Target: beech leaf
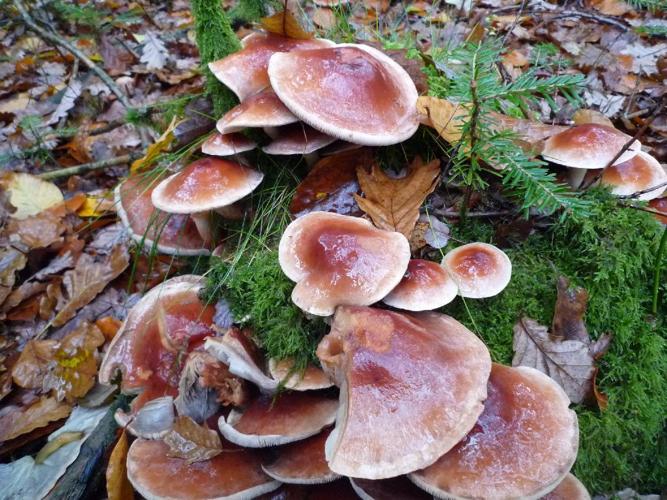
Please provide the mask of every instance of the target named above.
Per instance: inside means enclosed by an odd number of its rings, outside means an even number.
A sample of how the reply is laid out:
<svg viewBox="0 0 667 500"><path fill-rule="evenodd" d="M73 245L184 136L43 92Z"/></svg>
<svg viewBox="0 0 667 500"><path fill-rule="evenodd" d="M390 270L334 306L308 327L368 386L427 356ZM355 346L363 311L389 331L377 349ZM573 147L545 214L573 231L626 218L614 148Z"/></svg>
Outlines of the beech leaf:
<svg viewBox="0 0 667 500"><path fill-rule="evenodd" d="M305 31L298 21L290 11L281 11L271 16L260 19L260 22L263 28L268 32L294 39L309 39L313 38L313 34Z"/></svg>
<svg viewBox="0 0 667 500"><path fill-rule="evenodd" d="M378 165L374 164L369 174L364 168L357 168L357 175L364 197L355 194L355 198L360 208L370 216L375 226L382 229L400 232L409 239L419 217L419 209L425 199L436 187L440 172L440 161L436 159L426 164L422 163L421 159L416 158L410 166L407 176L399 178L392 178L383 172Z"/></svg>
<svg viewBox="0 0 667 500"><path fill-rule="evenodd" d="M462 134L462 128L468 119L469 111L464 105L446 100L430 96L420 96L417 101L417 110L423 123L432 128L444 139L452 145L456 144L461 138Z"/></svg>
<svg viewBox="0 0 667 500"><path fill-rule="evenodd" d="M523 317L515 324L513 344L514 356L511 366L528 366L538 369L559 383L573 403L583 403L595 398L602 409L606 406L606 398L594 386L597 369L594 362L606 352L611 339L611 335L602 335L596 342L592 342L587 332L583 319L586 307L587 297L586 291L580 288L570 289L566 278L560 277L558 285L558 296L553 323L554 327L552 331L531 318Z"/></svg>
<svg viewBox="0 0 667 500"><path fill-rule="evenodd" d="M106 471L106 483L107 493L109 500L129 500L134 498L134 491L127 477L126 459L128 451L128 442L126 430L123 429L118 440L111 453Z"/></svg>
<svg viewBox="0 0 667 500"><path fill-rule="evenodd" d="M185 416L179 416L176 420L172 429L164 436L163 440L169 447L168 456L185 459L190 464L196 462L208 460L216 456L222 452L222 445L221 440L217 432L211 429L199 425L189 417Z"/></svg>
<svg viewBox="0 0 667 500"><path fill-rule="evenodd" d="M63 419L69 415L72 409L70 405L63 402L59 402L53 397L43 397L31 405L26 407L12 406L6 406L0 419L0 442L7 441L45 426L51 422Z"/></svg>
<svg viewBox="0 0 667 500"><path fill-rule="evenodd" d="M16 219L24 219L31 216L36 215L42 211L63 201L63 195L59 188L54 184L31 174L13 172L5 175L0 184L9 192L9 203L17 209L11 216Z"/></svg>

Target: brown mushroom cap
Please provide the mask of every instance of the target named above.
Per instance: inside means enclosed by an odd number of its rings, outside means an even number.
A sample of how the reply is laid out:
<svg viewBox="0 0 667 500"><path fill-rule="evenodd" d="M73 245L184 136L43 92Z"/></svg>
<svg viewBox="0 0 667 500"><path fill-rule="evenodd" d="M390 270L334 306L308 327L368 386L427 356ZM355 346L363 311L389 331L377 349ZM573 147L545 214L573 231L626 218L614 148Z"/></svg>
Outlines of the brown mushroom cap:
<svg viewBox="0 0 667 500"><path fill-rule="evenodd" d="M589 493L585 486L572 474L568 473L558 486L551 492L541 498L541 500L590 500L591 498Z"/></svg>
<svg viewBox="0 0 667 500"><path fill-rule="evenodd" d="M488 385L488 398L484 405L484 411L473 429L463 440L431 466L409 476L418 485L439 498L511 498L536 499L554 489L568 472L576 458L578 446L578 431L577 416L569 407L570 401L561 387L545 374L529 367L509 367L494 363Z"/></svg>
<svg viewBox="0 0 667 500"><path fill-rule="evenodd" d="M255 149L258 144L239 133L233 133L225 134L215 133L202 144L201 149L202 153L215 156L231 156Z"/></svg>
<svg viewBox="0 0 667 500"><path fill-rule="evenodd" d="M311 364L309 364L303 372L297 370L293 372L294 366L294 360L288 359L278 361L272 358L268 361L268 368L272 378L282 384L284 388L299 391L324 389L334 386L333 382L323 370Z"/></svg>
<svg viewBox="0 0 667 500"><path fill-rule="evenodd" d="M570 167L582 169L600 169L606 166L632 137L608 126L593 123L574 126L567 130L549 137L545 142L541 155L545 160ZM618 164L631 158L640 150L641 144L636 140L631 147L614 163Z"/></svg>
<svg viewBox="0 0 667 500"><path fill-rule="evenodd" d="M280 395L275 399L268 395L261 395L256 399L241 413L233 410L226 419L222 416L218 422L221 433L227 439L242 446L254 448L281 445L301 440L316 434L334 422L338 405L337 400L312 392L288 392Z"/></svg>
<svg viewBox="0 0 667 500"><path fill-rule="evenodd" d="M416 111L417 91L411 78L401 66L380 51L369 46L354 44L339 44L334 47L273 54L269 62L268 72L273 89L286 106L299 118L313 127L331 136L355 143L367 145L387 145L401 142L414 134L419 125Z"/></svg>
<svg viewBox="0 0 667 500"><path fill-rule="evenodd" d="M649 154L639 151L636 156L628 160L605 169L601 178L601 183L612 187L612 193L619 196L630 195L663 184L667 181L667 174L663 168L657 160ZM648 200L659 198L665 190L665 186L638 196L637 199L642 200Z"/></svg>
<svg viewBox="0 0 667 500"><path fill-rule="evenodd" d="M354 479L350 478L350 482L355 491L362 500L432 500L433 496L419 488L405 476L397 476L397 477L379 480L373 480L356 478Z"/></svg>
<svg viewBox="0 0 667 500"><path fill-rule="evenodd" d="M259 185L263 178L262 173L234 162L216 158L204 158L191 163L182 170L162 181L154 190L151 197L153 203L157 208L170 213L194 213L207 211L230 205L249 194Z"/></svg>
<svg viewBox="0 0 667 500"><path fill-rule="evenodd" d="M271 131L274 136L272 142L262 148L265 153L275 155L310 154L336 141L337 139L327 135L309 126L302 123L296 123Z"/></svg>
<svg viewBox="0 0 667 500"><path fill-rule="evenodd" d="M167 455L169 448L163 441L138 439L131 444L127 458L127 476L136 491L148 500L168 500L175 499L202 500L238 500L255 497L278 488L281 484L262 472L260 456L252 450L236 449L226 451L209 460L188 464L186 460L178 458L172 458ZM225 447L229 448L229 444L225 443Z"/></svg>
<svg viewBox="0 0 667 500"><path fill-rule="evenodd" d="M177 361L183 350L190 351L201 344L205 337L215 334L211 328L215 307L203 304L198 295L204 285L201 276L185 275L168 280L150 290L131 308L122 326L109 345L99 369L99 382L109 386L118 371L122 372L121 391L127 394L143 393L132 403L136 410L143 402L165 395L176 396L180 373L179 365ZM160 321L165 323L167 332L161 332Z"/></svg>
<svg viewBox="0 0 667 500"><path fill-rule="evenodd" d="M243 49L220 60L208 64L209 68L218 79L235 93L241 101L265 88L270 85L267 69L270 57L277 52L288 52L292 50L298 50L319 48L331 46L333 42L322 39L293 39L266 32L255 32L242 39Z"/></svg>
<svg viewBox="0 0 667 500"><path fill-rule="evenodd" d="M326 212L312 212L293 221L283 233L279 246L279 262L284 273L293 281L297 282L292 294L292 300L298 307L312 314L323 316L332 315L337 305L369 305L380 300L399 283L407 267L410 257L409 243L403 234L376 229L368 220Z"/></svg>
<svg viewBox="0 0 667 500"><path fill-rule="evenodd" d="M404 314L366 307L338 307L331 331L319 344L317 354L325 370L333 376L340 388L340 405L335 427L326 444L326 455L330 469L342 475L372 479L382 479L407 473L431 464L459 442L473 426L482 411L491 364L489 352L481 340L451 317L435 313Z"/></svg>
<svg viewBox="0 0 667 500"><path fill-rule="evenodd" d="M382 300L386 304L399 309L414 311L434 310L449 303L456 297L458 291L457 285L442 266L435 262L419 259L411 259L402 281Z"/></svg>
<svg viewBox="0 0 667 500"><path fill-rule="evenodd" d="M269 87L257 93L244 99L241 103L230 110L218 120L216 127L221 134L227 134L240 131L246 128L276 127L297 122L298 120L285 106L278 98L274 91Z"/></svg>
<svg viewBox="0 0 667 500"><path fill-rule="evenodd" d="M458 293L463 297L472 298L485 298L493 296L501 292L510 283L512 268L511 262L503 251L492 245L479 242L460 246L448 252L443 259L442 264L449 273L459 289Z"/></svg>
<svg viewBox="0 0 667 500"><path fill-rule="evenodd" d="M663 224L667 224L667 197L663 198L659 198L651 200L648 204L648 206L651 210L659 213L654 214L654 216L659 222Z"/></svg>
<svg viewBox="0 0 667 500"><path fill-rule="evenodd" d="M273 478L284 483L301 484L318 484L330 482L340 477L330 470L325 459L324 449L326 440L332 429L328 429L316 435L301 441L289 444L278 449L278 458L268 465L263 466L264 471Z"/></svg>
<svg viewBox="0 0 667 500"><path fill-rule="evenodd" d="M152 181L138 176L134 176L127 179L116 187L114 191L115 203L119 217L134 241L143 245L145 249L149 251L154 247L161 253L186 256L203 255L209 255L208 244L200 236L193 220L185 215L170 215L156 209L152 204L151 195L159 180Z"/></svg>

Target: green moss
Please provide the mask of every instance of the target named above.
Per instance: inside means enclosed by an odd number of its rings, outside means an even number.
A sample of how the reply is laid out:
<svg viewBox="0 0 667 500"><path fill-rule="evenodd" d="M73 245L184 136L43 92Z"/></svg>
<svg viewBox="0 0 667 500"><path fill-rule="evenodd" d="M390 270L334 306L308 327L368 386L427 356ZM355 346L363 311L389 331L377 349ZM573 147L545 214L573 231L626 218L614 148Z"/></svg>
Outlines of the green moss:
<svg viewBox="0 0 667 500"><path fill-rule="evenodd" d="M245 23L254 22L267 15L267 0L239 0L239 2L230 10L228 15L231 22L243 22Z"/></svg>
<svg viewBox="0 0 667 500"><path fill-rule="evenodd" d="M667 415L667 324L665 320L666 304L663 296L659 314L654 318L649 315L651 299L651 277L655 262L654 254L659 233L657 225L649 214L620 208L604 193L598 192L591 195L596 201L590 217L578 220L569 219L549 232L532 236L522 245L507 251L513 263L512 282L501 295L485 300L458 301L442 309L481 335L487 343L495 361L510 363L512 358L512 328L519 316L524 314L550 326L556 297L556 279L561 273L587 289L590 297L586 322L592 338L611 331L614 337L609 351L600 362L599 388L609 397L609 408L603 412L581 406L576 408L580 425L580 450L574 472L592 492L612 492L629 486L643 492L658 491L664 484L664 472L667 468L667 448L665 444L665 419ZM489 241L494 230L489 226L469 224L464 230L457 230L457 237L464 241L479 239Z"/></svg>
<svg viewBox="0 0 667 500"><path fill-rule="evenodd" d="M236 97L228 88L218 81L208 68L208 63L225 57L239 50L241 45L232 28L219 0L192 0L191 5L195 23L196 40L200 53L202 68L205 74L207 91L213 101L215 113L218 117L237 103Z"/></svg>

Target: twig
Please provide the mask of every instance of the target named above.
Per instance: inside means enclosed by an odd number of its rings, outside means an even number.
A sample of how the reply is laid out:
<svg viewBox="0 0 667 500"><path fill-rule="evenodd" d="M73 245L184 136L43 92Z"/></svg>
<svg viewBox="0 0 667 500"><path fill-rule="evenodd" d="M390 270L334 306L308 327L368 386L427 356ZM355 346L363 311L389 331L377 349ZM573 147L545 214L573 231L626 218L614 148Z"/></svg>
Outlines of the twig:
<svg viewBox="0 0 667 500"><path fill-rule="evenodd" d="M664 256L665 248L667 245L667 226L665 226L659 245L656 259L656 263L654 277L653 289L652 312L654 315L657 314L658 302L659 287L663 256Z"/></svg>
<svg viewBox="0 0 667 500"><path fill-rule="evenodd" d="M110 76L79 49L67 40L54 33L49 32L39 26L30 15L20 0L13 0L15 5L28 28L43 38L61 46L66 49L79 59L105 83L118 99L125 108L130 108L131 104L125 95L118 87Z"/></svg>
<svg viewBox="0 0 667 500"><path fill-rule="evenodd" d="M489 211L471 212L467 212L465 216L467 218L472 218L495 217L515 214L515 212L511 210L505 210L503 211ZM449 211L439 212L436 214L447 218L460 218L461 216L460 211L447 210Z"/></svg>
<svg viewBox="0 0 667 500"><path fill-rule="evenodd" d="M655 191L655 190L667 187L667 181L659 184L643 190L627 195L618 195L617 197L620 199L632 199L637 198L642 195L648 193Z"/></svg>
<svg viewBox="0 0 667 500"><path fill-rule="evenodd" d="M561 18L578 17L593 20L603 24L608 24L616 27L624 31L628 31L632 28L622 22L612 17L581 10L567 10L560 12L554 10L540 9L525 10L523 14L534 15L544 14L549 15L555 15L548 22ZM491 13L496 14L506 12L510 12L521 9L522 5L512 5L491 10Z"/></svg>
<svg viewBox="0 0 667 500"><path fill-rule="evenodd" d="M647 118L642 126L637 131L632 138L627 141L624 145L602 170L596 173L595 177L587 184L581 187L583 189L587 189L593 185L602 177L606 170L614 164L632 145L636 141L641 138L650 125L661 112L665 105L667 99L663 99L654 110L652 114ZM626 196L627 197L632 198L651 191L655 190L658 186Z"/></svg>
<svg viewBox="0 0 667 500"><path fill-rule="evenodd" d="M660 216L664 217L666 215L665 213L653 210L643 207L629 204L621 203L619 202L619 206L623 208L627 208L635 210L642 211L648 213L653 214L656 216Z"/></svg>
<svg viewBox="0 0 667 500"><path fill-rule="evenodd" d="M132 155L127 154L114 158L80 165L72 167L68 167L45 172L39 175L40 178L45 179L55 179L72 175L76 175L103 168L128 163L133 159Z"/></svg>

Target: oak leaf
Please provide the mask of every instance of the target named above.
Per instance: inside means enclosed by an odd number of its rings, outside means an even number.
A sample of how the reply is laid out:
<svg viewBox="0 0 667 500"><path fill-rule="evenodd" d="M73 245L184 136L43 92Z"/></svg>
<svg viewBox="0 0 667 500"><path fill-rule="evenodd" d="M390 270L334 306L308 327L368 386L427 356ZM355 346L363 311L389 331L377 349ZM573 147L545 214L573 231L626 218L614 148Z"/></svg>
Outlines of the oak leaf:
<svg viewBox="0 0 667 500"><path fill-rule="evenodd" d="M595 388L595 377L598 371L594 361L602 356L608 348L611 336L607 334L600 336L594 343L589 337L583 318L586 309L587 297L586 291L580 288L570 289L566 278L560 277L558 284L558 297L555 310L552 331L531 318L523 317L514 325L513 349L515 353L511 366L528 366L538 369L559 383L573 403L582 403L595 399L603 410L606 406L606 398Z"/></svg>
<svg viewBox="0 0 667 500"><path fill-rule="evenodd" d="M134 498L134 491L127 477L126 459L128 452L128 442L126 430L123 429L118 440L111 453L106 471L106 483L107 493L109 500L129 500Z"/></svg>
<svg viewBox="0 0 667 500"><path fill-rule="evenodd" d="M216 431L200 425L189 417L185 416L179 416L176 420L171 430L164 436L163 440L169 447L168 456L185 459L188 464L196 462L208 460L216 456L222 452L222 445L220 437Z"/></svg>
<svg viewBox="0 0 667 500"><path fill-rule="evenodd" d="M436 187L440 172L440 161L436 159L426 164L419 158L415 158L406 176L399 178L391 178L382 171L378 165L374 164L369 174L364 168L357 168L357 175L364 197L355 194L355 198L360 208L370 216L375 226L382 229L400 232L409 239L419 217L419 209L425 199Z"/></svg>
<svg viewBox="0 0 667 500"><path fill-rule="evenodd" d="M268 32L294 39L309 39L313 38L313 34L305 31L298 21L290 11L282 11L270 16L259 19L262 26Z"/></svg>
<svg viewBox="0 0 667 500"><path fill-rule="evenodd" d="M7 441L45 426L51 422L66 418L70 413L72 409L71 405L66 403L57 401L55 397L44 397L29 406L6 406L3 410L2 416L0 416L0 442Z"/></svg>

